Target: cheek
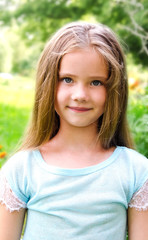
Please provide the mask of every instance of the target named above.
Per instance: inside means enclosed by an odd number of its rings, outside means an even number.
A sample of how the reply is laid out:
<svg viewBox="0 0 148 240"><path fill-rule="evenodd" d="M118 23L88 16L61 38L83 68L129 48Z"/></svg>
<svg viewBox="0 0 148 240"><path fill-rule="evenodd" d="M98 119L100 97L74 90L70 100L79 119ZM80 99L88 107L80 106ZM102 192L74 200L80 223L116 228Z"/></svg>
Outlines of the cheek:
<svg viewBox="0 0 148 240"><path fill-rule="evenodd" d="M96 100L96 102L100 105L104 106L106 101L107 95L106 89L101 89L99 93L98 93L94 96Z"/></svg>
<svg viewBox="0 0 148 240"><path fill-rule="evenodd" d="M57 89L55 99L55 109L58 113L58 109L60 109L60 105L61 106L65 103L66 99L66 92L60 85Z"/></svg>

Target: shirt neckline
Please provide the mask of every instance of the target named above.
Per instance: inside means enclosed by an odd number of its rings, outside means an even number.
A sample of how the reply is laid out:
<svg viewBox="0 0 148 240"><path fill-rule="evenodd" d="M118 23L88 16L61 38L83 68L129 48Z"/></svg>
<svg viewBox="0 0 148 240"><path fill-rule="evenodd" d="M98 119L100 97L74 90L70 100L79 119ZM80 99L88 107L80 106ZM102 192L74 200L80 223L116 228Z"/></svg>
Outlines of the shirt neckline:
<svg viewBox="0 0 148 240"><path fill-rule="evenodd" d="M52 174L68 176L77 176L90 174L94 172L98 171L106 167L112 163L116 160L119 154L124 147L121 147L117 146L109 158L108 158L102 162L95 165L90 166L82 168L71 168L73 169L67 168L63 168L55 166L50 165L45 162L39 150L38 149L34 150L33 151L34 156L37 162L40 166L42 168L46 171L52 173Z"/></svg>

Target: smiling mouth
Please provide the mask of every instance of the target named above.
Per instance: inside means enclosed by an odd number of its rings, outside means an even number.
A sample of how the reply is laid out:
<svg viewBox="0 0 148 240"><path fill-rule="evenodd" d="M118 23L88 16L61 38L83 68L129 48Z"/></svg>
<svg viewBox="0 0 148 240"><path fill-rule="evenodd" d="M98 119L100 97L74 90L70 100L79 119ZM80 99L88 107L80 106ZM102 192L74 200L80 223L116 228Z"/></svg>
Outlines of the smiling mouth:
<svg viewBox="0 0 148 240"><path fill-rule="evenodd" d="M92 108L76 107L72 107L68 106L69 109L76 112L86 112L92 109Z"/></svg>

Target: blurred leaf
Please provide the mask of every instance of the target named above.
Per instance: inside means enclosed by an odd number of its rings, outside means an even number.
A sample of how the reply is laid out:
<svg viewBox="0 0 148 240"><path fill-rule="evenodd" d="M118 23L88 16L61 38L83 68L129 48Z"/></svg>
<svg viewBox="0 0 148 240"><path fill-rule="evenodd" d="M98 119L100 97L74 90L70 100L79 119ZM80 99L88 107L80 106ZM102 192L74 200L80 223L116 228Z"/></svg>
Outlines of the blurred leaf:
<svg viewBox="0 0 148 240"><path fill-rule="evenodd" d="M22 31L22 37L28 40L31 44L35 41L41 41L45 42L53 32L54 32L65 23L76 20L83 19L85 15L89 16L90 15L94 16L98 21L109 26L119 35L121 39L127 43L129 51L133 53L134 59L136 63L141 62L145 65L147 65L148 47L148 1L146 0L139 1L121 0L114 1L106 0L82 0L84 1L76 0L46 0L38 1L34 0L28 1L20 1L15 0L14 9L10 11L11 8L7 7L0 12L0 17L1 23L6 24L10 24L10 22L17 21L18 25L22 26L20 35ZM28 38L32 35L32 39ZM12 4L12 1L9 2Z"/></svg>

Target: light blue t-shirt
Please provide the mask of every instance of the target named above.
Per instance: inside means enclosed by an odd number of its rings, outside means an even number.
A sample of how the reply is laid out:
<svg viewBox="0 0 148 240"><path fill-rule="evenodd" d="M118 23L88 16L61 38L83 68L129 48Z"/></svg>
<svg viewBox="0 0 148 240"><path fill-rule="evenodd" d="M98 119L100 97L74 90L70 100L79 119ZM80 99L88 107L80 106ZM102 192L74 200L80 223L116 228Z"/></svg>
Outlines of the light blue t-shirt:
<svg viewBox="0 0 148 240"><path fill-rule="evenodd" d="M123 147L117 147L111 156L106 160L96 165L84 168L74 169L65 169L48 165L43 159L39 150L27 151L21 151L14 155L3 167L3 171L12 190L21 201L25 202L28 209L27 221L23 240L112 240L126 240L127 213L128 205L134 193L139 190L148 178L148 161L145 157L133 150Z"/></svg>

